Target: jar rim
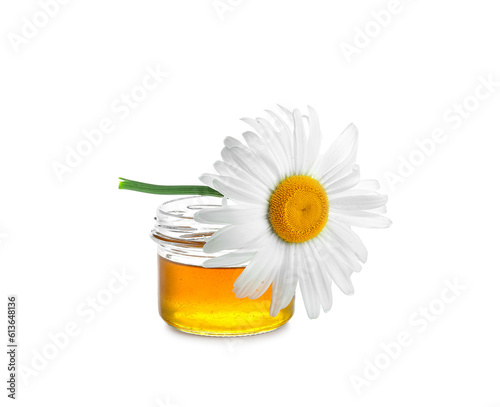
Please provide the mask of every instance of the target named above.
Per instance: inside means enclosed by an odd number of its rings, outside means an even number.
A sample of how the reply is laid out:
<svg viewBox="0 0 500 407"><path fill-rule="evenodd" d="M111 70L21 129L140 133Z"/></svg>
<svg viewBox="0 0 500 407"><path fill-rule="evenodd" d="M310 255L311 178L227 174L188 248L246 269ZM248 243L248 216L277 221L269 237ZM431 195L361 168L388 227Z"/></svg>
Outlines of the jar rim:
<svg viewBox="0 0 500 407"><path fill-rule="evenodd" d="M223 198L219 197L205 196L197 195L178 198L163 202L156 210L155 224L154 228L151 232L152 239L158 243L165 242L173 242L189 244L196 246L203 246L206 239L222 227L223 225L208 224L199 222L194 220L194 215L199 209L221 207L223 203Z"/></svg>

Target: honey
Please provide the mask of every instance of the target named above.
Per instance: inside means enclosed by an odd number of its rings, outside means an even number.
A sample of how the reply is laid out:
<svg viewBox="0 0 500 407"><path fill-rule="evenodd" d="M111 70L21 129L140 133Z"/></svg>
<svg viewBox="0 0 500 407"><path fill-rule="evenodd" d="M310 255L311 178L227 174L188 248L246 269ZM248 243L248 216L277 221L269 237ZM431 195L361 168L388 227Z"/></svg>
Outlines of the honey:
<svg viewBox="0 0 500 407"><path fill-rule="evenodd" d="M269 313L272 291L272 286L259 299L237 298L232 290L234 282L244 268L207 268L177 263L158 255L159 283L159 311L162 318L170 325L182 331L196 334L224 336L257 334L273 330L283 325L292 317L294 309L294 300L275 317L271 317Z"/></svg>
<svg viewBox="0 0 500 407"><path fill-rule="evenodd" d="M272 286L257 299L237 298L233 290L234 282L244 269L245 263L237 267L203 268L204 261L224 254L224 252L206 254L203 249L207 240L223 226L194 221L194 216L199 209L219 207L225 204L220 197L192 196L165 202L157 210L154 228L151 233L151 237L157 244L159 283L159 312L164 321L181 331L194 334L210 336L240 336L268 332L282 326L294 315L294 300L275 317L271 317L270 310L272 295Z"/></svg>

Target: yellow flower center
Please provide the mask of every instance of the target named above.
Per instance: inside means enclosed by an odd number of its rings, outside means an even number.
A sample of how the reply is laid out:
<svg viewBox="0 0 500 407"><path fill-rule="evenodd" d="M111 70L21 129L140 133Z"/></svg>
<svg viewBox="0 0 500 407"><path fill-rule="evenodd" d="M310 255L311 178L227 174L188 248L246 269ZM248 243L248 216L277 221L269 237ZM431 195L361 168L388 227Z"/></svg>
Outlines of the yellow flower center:
<svg viewBox="0 0 500 407"><path fill-rule="evenodd" d="M270 197L268 216L275 233L282 239L291 243L301 243L316 237L327 223L329 210L329 204L326 192L322 185L316 180L311 177L302 175L294 175L283 180L276 188Z"/></svg>

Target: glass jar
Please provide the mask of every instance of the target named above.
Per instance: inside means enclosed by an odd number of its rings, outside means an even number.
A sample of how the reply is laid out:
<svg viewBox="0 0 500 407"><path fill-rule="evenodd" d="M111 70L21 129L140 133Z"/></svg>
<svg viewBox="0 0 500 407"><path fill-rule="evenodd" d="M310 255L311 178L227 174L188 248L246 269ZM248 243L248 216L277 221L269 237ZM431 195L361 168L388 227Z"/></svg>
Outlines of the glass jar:
<svg viewBox="0 0 500 407"><path fill-rule="evenodd" d="M201 335L224 336L238 336L269 332L283 325L292 317L294 310L294 300L275 317L271 317L269 313L272 291L272 286L259 298L254 300L237 298L232 290L234 282L245 266L229 268L203 268L202 263L206 260L226 253L222 252L211 255L204 253L203 248L205 240L221 227L220 225L204 224L194 221L193 217L195 212L203 208L222 206L222 198L199 196L178 199L166 202L158 208L155 227L151 235L158 248L159 296L159 312L164 321L181 331Z"/></svg>

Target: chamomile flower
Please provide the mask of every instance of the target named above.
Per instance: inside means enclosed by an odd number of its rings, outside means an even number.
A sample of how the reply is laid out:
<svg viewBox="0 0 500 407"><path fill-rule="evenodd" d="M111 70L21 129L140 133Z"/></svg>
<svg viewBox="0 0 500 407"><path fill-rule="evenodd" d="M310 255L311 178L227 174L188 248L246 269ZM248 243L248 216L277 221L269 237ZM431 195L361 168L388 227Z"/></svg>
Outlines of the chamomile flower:
<svg viewBox="0 0 500 407"><path fill-rule="evenodd" d="M243 134L245 144L232 137L225 138L221 161L217 161L214 166L218 174L203 174L201 181L227 198L231 204L220 207L200 210L195 216L196 221L225 225L208 239L204 247L205 253L214 253L225 250L231 252L205 261L204 267L230 267L248 264L234 283L234 292L237 297L255 299L259 297L272 285L271 315L275 316L290 303L299 284L308 316L317 319L321 308L326 312L332 308L332 281L346 294L353 294L352 273L360 271L367 258L367 250L351 227L384 228L390 226L390 220L384 216L387 196L376 193L380 186L376 180L360 180L360 171L356 161L358 142L358 130L353 124L349 125L325 152L321 153L321 135L317 113L311 107L306 118L298 110L290 111L281 107L281 113L268 111L269 119L242 119L254 129Z"/></svg>

